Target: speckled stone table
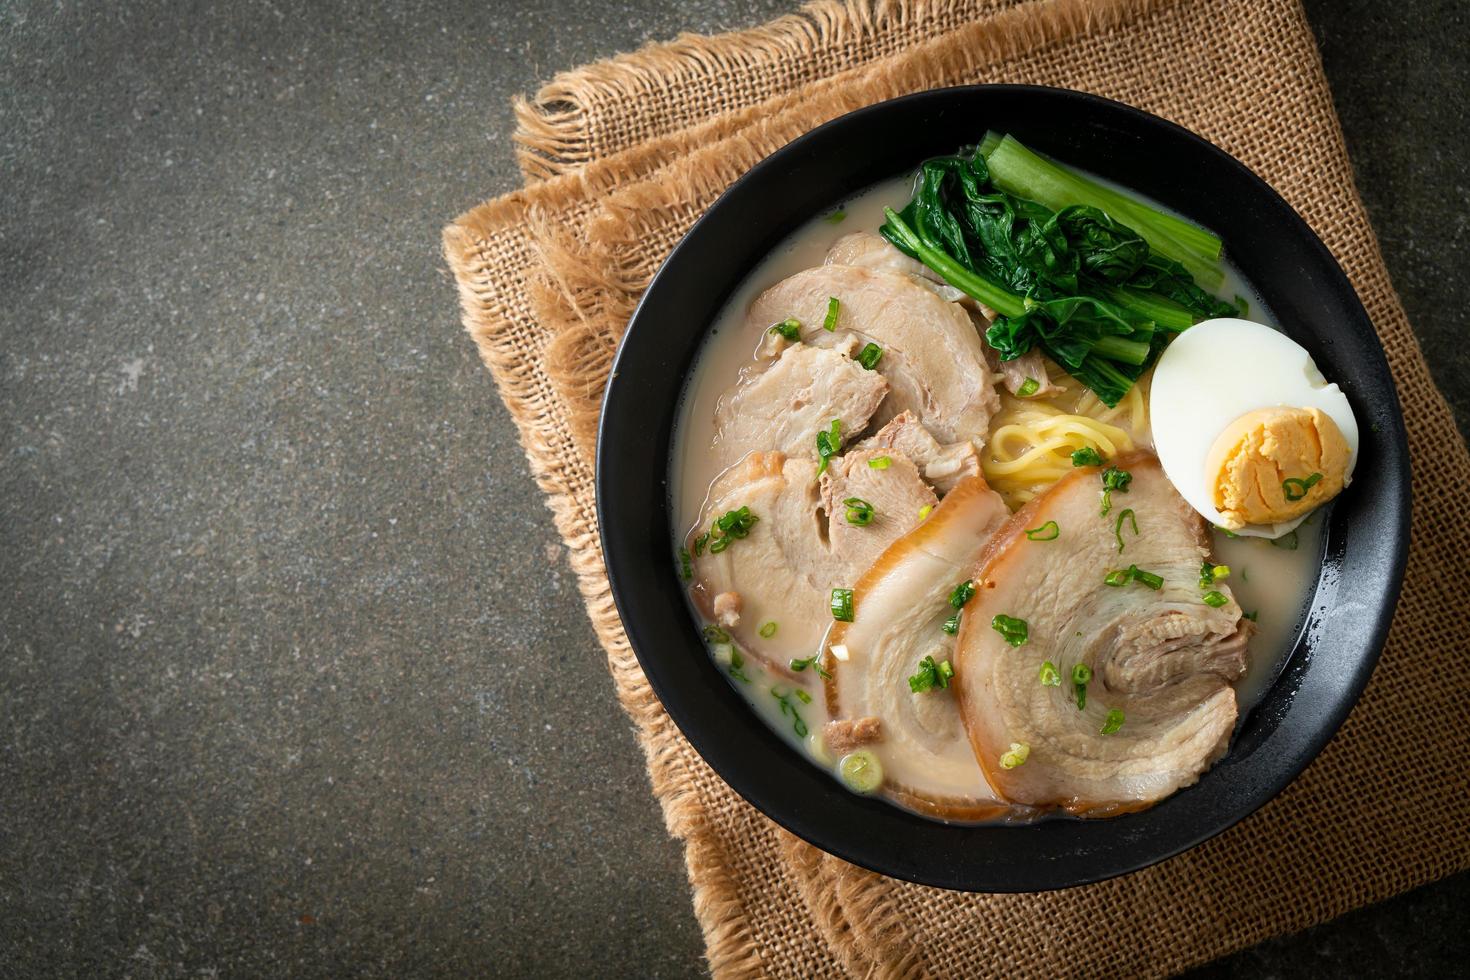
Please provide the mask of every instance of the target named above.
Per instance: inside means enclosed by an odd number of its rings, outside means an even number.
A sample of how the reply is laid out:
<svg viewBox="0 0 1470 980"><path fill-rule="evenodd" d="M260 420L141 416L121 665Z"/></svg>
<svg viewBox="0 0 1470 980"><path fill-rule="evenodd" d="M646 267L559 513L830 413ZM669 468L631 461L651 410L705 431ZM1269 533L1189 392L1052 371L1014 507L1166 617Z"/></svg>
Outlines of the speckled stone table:
<svg viewBox="0 0 1470 980"><path fill-rule="evenodd" d="M0 11L0 976L690 976L704 969L678 847L667 836L557 540L489 380L459 326L455 293L439 255L439 226L479 199L516 187L507 99L556 71L676 32L749 25L791 8L789 2L639 0L613 8L584 0L554 3L64 4L19 1ZM1468 188L1470 184L1470 25L1458 2L1309 2L1365 196L1400 291L1463 427L1470 419ZM1355 974L1439 976L1463 966L1470 879L1463 875L1200 970L1199 976Z"/></svg>

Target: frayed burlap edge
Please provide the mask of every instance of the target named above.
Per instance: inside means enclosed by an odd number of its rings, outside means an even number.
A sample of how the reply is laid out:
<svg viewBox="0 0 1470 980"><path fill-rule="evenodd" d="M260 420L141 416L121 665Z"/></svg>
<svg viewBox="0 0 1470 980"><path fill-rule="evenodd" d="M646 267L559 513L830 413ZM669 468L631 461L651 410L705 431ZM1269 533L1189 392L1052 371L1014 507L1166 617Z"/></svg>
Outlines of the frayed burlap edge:
<svg viewBox="0 0 1470 980"><path fill-rule="evenodd" d="M1020 0L817 0L788 15L753 29L711 36L685 34L673 41L650 44L637 51L557 75L530 99L515 98L517 160L524 177L531 182L560 175L643 142L667 136L698 121L701 105L689 94L718 80L720 98L749 106L833 73L837 67L867 64ZM610 112L620 115L615 125L599 124L599 117ZM734 78L743 89L732 101L727 90Z"/></svg>

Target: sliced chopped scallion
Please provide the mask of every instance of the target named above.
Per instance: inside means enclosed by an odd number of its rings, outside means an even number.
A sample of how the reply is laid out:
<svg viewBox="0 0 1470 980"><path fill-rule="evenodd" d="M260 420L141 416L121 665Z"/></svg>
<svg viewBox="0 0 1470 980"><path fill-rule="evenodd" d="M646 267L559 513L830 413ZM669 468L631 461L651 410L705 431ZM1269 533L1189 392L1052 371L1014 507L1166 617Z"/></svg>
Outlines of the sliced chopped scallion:
<svg viewBox="0 0 1470 980"><path fill-rule="evenodd" d="M830 608L834 620L842 622L853 622L854 610L853 589L831 589Z"/></svg>
<svg viewBox="0 0 1470 980"><path fill-rule="evenodd" d="M1089 666L1080 663L1073 666L1071 677L1075 701L1079 711L1085 709L1087 697L1087 686L1093 676L1093 671Z"/></svg>
<svg viewBox="0 0 1470 980"><path fill-rule="evenodd" d="M781 707L782 714L791 718L793 731L798 738L804 738L809 734L809 730L796 705L791 702L792 695L780 687L774 687L770 689L771 695L776 698Z"/></svg>
<svg viewBox="0 0 1470 980"><path fill-rule="evenodd" d="M889 468L892 462L890 457L886 456L871 457L868 461L868 466L873 469L883 470Z"/></svg>
<svg viewBox="0 0 1470 980"><path fill-rule="evenodd" d="M1117 542L1118 552L1121 553L1125 546L1122 535L1122 528L1125 520L1131 521L1133 532L1136 537L1139 533L1135 513L1131 507L1120 512L1115 525L1115 535Z"/></svg>
<svg viewBox="0 0 1470 980"><path fill-rule="evenodd" d="M1121 492L1127 492L1132 479L1131 473L1111 465L1101 473L1101 479L1103 487L1101 515L1106 516L1112 507L1111 495L1114 490Z"/></svg>
<svg viewBox="0 0 1470 980"><path fill-rule="evenodd" d="M710 538L709 531L697 537L694 543L694 556L697 557L701 556Z"/></svg>
<svg viewBox="0 0 1470 980"><path fill-rule="evenodd" d="M1095 466L1101 466L1105 460L1094 447L1084 447L1071 453L1071 459L1074 467Z"/></svg>
<svg viewBox="0 0 1470 980"><path fill-rule="evenodd" d="M829 463L830 458L838 454L841 449L841 419L833 419L829 428L818 432L815 439L817 451L820 462L817 472L818 476L825 471Z"/></svg>
<svg viewBox="0 0 1470 980"><path fill-rule="evenodd" d="M949 602L952 607L960 609L973 597L976 591L976 586L973 580L966 580L955 587L950 594Z"/></svg>
<svg viewBox="0 0 1470 980"><path fill-rule="evenodd" d="M999 764L1003 769L1010 770L1024 764L1029 756L1030 748L1027 743L1011 742L1008 751L1000 755Z"/></svg>
<svg viewBox="0 0 1470 980"><path fill-rule="evenodd" d="M1139 569L1135 566L1130 566L1130 571L1134 580L1155 591L1159 590L1162 586L1164 581L1162 577L1156 574Z"/></svg>
<svg viewBox="0 0 1470 980"><path fill-rule="evenodd" d="M847 216L845 210L839 209L825 216L823 220L830 224L837 224L843 221Z"/></svg>
<svg viewBox="0 0 1470 980"><path fill-rule="evenodd" d="M1129 570L1115 570L1106 574L1104 578L1104 584L1115 587L1120 587L1128 583L1131 579L1131 574Z"/></svg>
<svg viewBox="0 0 1470 980"><path fill-rule="evenodd" d="M1043 662L1039 670L1039 680L1042 686L1060 686L1061 682L1061 677L1059 672L1054 663L1048 660Z"/></svg>
<svg viewBox="0 0 1470 980"><path fill-rule="evenodd" d="M883 783L883 769L877 757L870 751L860 749L848 754L841 759L838 767L840 776L845 785L855 792L865 794L875 792Z"/></svg>
<svg viewBox="0 0 1470 980"><path fill-rule="evenodd" d="M1104 722L1100 730L1100 734L1107 735L1114 734L1121 728L1125 720L1124 712L1120 709L1113 708L1109 710L1106 715Z"/></svg>
<svg viewBox="0 0 1470 980"><path fill-rule="evenodd" d="M835 297L829 297L826 313L824 320L823 327L826 331L831 332L835 331L840 310L840 305L839 300Z"/></svg>
<svg viewBox="0 0 1470 980"><path fill-rule="evenodd" d="M759 517L751 513L748 506L743 506L725 514L714 521L709 532L711 539L709 547L711 554L718 554L727 549L733 541L746 538Z"/></svg>
<svg viewBox="0 0 1470 980"><path fill-rule="evenodd" d="M1205 560L1200 567L1199 585L1201 589L1208 589L1216 582L1228 577L1231 571L1228 565L1215 565Z"/></svg>
<svg viewBox="0 0 1470 980"><path fill-rule="evenodd" d="M933 505L926 504L919 509L918 516L919 521L921 522L925 520L933 510Z"/></svg>
<svg viewBox="0 0 1470 980"><path fill-rule="evenodd" d="M855 497L848 497L843 502L846 509L845 516L848 523L855 526L866 526L872 523L875 513L873 506L865 500Z"/></svg>
<svg viewBox="0 0 1470 980"><path fill-rule="evenodd" d="M1029 640L1029 628L1026 620L999 614L992 618L991 627L1000 634L1011 647L1018 647L1023 645Z"/></svg>
<svg viewBox="0 0 1470 980"><path fill-rule="evenodd" d="M716 624L708 624L703 627L702 631L706 642L713 644L720 643L730 643L731 639L728 633L720 626Z"/></svg>
<svg viewBox="0 0 1470 980"><path fill-rule="evenodd" d="M870 342L863 347L856 357L856 361L865 369L870 371L874 370L884 353L882 348L875 343Z"/></svg>
<svg viewBox="0 0 1470 980"><path fill-rule="evenodd" d="M804 671L809 667L822 678L830 679L831 675L822 665L820 655L814 655L807 658L797 659L791 659L788 665L790 670L799 673Z"/></svg>
<svg viewBox="0 0 1470 980"><path fill-rule="evenodd" d="M796 689L794 692L795 696L804 704L812 704L812 697L805 689Z"/></svg>
<svg viewBox="0 0 1470 980"><path fill-rule="evenodd" d="M678 555L680 566L680 573L682 580L687 581L691 580L692 576L691 557L687 548L679 547Z"/></svg>
<svg viewBox="0 0 1470 980"><path fill-rule="evenodd" d="M761 626L758 631L760 636L768 639L772 637L776 634L778 627L776 621L768 621Z"/></svg>
<svg viewBox="0 0 1470 980"><path fill-rule="evenodd" d="M1053 541L1059 537L1059 526L1056 521L1051 520L1036 528L1026 530L1025 534L1028 539L1034 541Z"/></svg>
<svg viewBox="0 0 1470 980"><path fill-rule="evenodd" d="M795 342L799 339L801 326L800 321L795 318L789 318L770 327L768 333L780 336L789 341Z"/></svg>
<svg viewBox="0 0 1470 980"><path fill-rule="evenodd" d="M1027 377L1018 388L1016 393L1020 397L1029 397L1039 391L1040 385L1035 378Z"/></svg>
<svg viewBox="0 0 1470 980"><path fill-rule="evenodd" d="M1304 479L1290 478L1283 481L1283 492L1286 500L1295 502L1305 498L1310 489L1323 479L1323 475L1319 472L1314 472Z"/></svg>
<svg viewBox="0 0 1470 980"><path fill-rule="evenodd" d="M948 635L956 635L959 628L961 617L961 612L956 612L945 620L941 627L942 631Z"/></svg>
<svg viewBox="0 0 1470 980"><path fill-rule="evenodd" d="M1213 608L1218 608L1222 607L1228 603L1229 599L1224 595L1218 591L1211 591L1202 596L1202 601L1207 605Z"/></svg>

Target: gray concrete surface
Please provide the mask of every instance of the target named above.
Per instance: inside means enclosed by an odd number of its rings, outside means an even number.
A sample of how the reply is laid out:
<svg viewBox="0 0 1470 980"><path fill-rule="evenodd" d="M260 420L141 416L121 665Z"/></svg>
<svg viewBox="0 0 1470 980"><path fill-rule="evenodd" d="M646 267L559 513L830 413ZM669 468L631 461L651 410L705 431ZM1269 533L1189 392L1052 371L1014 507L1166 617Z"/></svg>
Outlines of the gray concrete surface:
<svg viewBox="0 0 1470 980"><path fill-rule="evenodd" d="M472 202L515 187L507 99L559 69L678 32L757 23L788 2L639 0L614 11L597 3L21 3L0 8L0 976L690 976L704 969L678 847L668 839L549 519L528 475L511 426L459 325L454 293L437 251L440 225ZM1388 263L1463 426L1470 416L1465 345L1469 32L1458 4L1426 0L1396 5L1308 3ZM1460 963L1470 890L1463 876L1205 968L1200 976L1306 975L1323 970L1432 977Z"/></svg>

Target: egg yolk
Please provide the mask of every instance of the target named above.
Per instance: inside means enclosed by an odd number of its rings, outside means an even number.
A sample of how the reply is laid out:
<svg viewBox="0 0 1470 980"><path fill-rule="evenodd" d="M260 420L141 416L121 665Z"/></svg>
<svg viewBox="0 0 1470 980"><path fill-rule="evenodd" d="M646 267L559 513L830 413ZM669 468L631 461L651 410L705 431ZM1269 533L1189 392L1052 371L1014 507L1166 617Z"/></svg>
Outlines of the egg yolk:
<svg viewBox="0 0 1470 980"><path fill-rule="evenodd" d="M1249 412L1231 423L1216 440L1206 460L1206 479L1225 528L1285 522L1300 517L1336 496L1344 487L1351 450L1334 420L1317 409L1274 407Z"/></svg>

